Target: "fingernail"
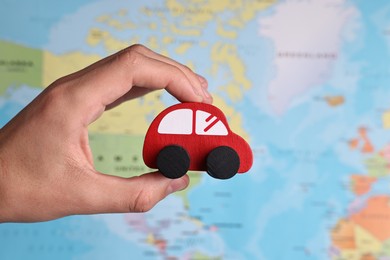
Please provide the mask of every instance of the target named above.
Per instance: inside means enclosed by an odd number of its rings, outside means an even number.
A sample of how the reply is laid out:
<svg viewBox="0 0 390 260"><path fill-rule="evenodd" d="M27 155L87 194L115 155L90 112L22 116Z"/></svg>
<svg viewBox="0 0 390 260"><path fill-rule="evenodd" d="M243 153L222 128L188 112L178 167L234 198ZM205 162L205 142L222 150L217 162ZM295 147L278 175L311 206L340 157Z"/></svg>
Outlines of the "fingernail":
<svg viewBox="0 0 390 260"><path fill-rule="evenodd" d="M197 75L198 77L202 87L205 88L208 86L208 83L206 79L202 76L198 74Z"/></svg>

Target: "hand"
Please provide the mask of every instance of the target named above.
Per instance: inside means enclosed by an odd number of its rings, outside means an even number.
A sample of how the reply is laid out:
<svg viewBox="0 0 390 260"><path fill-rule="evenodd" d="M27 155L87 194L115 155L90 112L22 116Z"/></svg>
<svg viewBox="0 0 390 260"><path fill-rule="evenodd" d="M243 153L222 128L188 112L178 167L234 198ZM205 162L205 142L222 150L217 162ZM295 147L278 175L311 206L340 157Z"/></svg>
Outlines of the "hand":
<svg viewBox="0 0 390 260"><path fill-rule="evenodd" d="M133 212L144 212L149 210L158 202L171 193L186 188L189 182L188 176L173 180L168 179L157 173L150 173L130 178L120 178L100 173L95 169L88 141L88 125L97 119L105 110L113 107L127 100L141 96L151 91L164 88L180 101L212 103L212 99L207 90L207 82L188 68L141 45L133 45L82 70L58 80L47 88L4 127L0 131L0 222L30 222L51 220L69 215L81 214Z"/></svg>

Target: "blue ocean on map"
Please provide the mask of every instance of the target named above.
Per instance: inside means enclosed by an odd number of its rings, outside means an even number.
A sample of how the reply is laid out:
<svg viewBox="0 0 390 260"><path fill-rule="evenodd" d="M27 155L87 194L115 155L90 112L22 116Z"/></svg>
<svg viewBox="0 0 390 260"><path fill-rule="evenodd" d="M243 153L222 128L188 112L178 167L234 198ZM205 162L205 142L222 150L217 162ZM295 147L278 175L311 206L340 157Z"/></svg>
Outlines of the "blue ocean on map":
<svg viewBox="0 0 390 260"><path fill-rule="evenodd" d="M86 216L71 216L43 223L0 223L0 259L181 259L185 260L228 259L271 259L331 259L336 260L371 259L390 260L390 219L379 222L379 216L389 216L390 208L390 4L386 1L333 0L229 1L169 0L133 1L129 0L111 1L106 0L70 1L57 2L41 0L35 2L5 0L0 11L0 44L40 52L43 61L42 78L61 69L49 64L55 60L68 67L69 57L78 57L83 62L93 55L103 58L132 44L139 43L186 65L207 79L215 104L228 113L227 118L233 129L243 134L250 144L254 155L254 164L249 172L224 181L214 179L201 171L191 178L191 185L186 192L170 195L147 213L101 214ZM39 94L50 83L42 81L42 86L32 86L27 83L7 85L14 74L1 67L7 53L0 48L0 125L4 126ZM167 93L163 91L154 102L168 106L178 102ZM92 132L111 141L117 136L135 137L128 133ZM155 114L139 110L140 116L149 122Z"/></svg>

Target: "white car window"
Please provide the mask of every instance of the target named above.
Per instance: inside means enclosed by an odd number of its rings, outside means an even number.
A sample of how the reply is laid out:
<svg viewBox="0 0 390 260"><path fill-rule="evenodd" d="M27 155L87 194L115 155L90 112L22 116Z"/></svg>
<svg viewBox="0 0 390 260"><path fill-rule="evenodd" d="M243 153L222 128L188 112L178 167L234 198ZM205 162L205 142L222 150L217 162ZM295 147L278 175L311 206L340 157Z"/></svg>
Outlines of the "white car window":
<svg viewBox="0 0 390 260"><path fill-rule="evenodd" d="M171 112L166 115L161 121L158 128L158 133L163 134L177 134L190 135L192 132L192 121L193 113L191 109L179 109Z"/></svg>
<svg viewBox="0 0 390 260"><path fill-rule="evenodd" d="M221 120L217 118L217 117L206 112L205 111L197 110L196 113L196 125L195 130L196 134L201 135L216 135L223 136L228 135L228 131L226 127Z"/></svg>

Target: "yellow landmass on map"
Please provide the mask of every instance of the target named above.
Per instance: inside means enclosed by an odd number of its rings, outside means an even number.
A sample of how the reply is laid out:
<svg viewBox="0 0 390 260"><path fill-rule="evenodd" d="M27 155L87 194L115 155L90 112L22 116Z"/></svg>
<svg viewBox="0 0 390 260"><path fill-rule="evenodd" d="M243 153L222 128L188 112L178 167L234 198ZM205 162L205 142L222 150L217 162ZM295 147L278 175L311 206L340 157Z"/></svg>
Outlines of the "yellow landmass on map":
<svg viewBox="0 0 390 260"><path fill-rule="evenodd" d="M184 216L186 220L187 220L196 226L197 226L198 229L200 229L204 228L205 224L206 223L202 222L199 218L195 218L190 216L185 215L187 216Z"/></svg>
<svg viewBox="0 0 390 260"><path fill-rule="evenodd" d="M225 38L229 38L233 39L237 38L238 32L237 30L228 30L225 28L220 20L218 20L217 33L218 35L223 37Z"/></svg>
<svg viewBox="0 0 390 260"><path fill-rule="evenodd" d="M167 241L164 239L160 239L156 238L154 234L153 233L149 233L147 236L146 240L145 242L150 245L155 246L156 246L159 251L163 253L165 252L167 244Z"/></svg>
<svg viewBox="0 0 390 260"><path fill-rule="evenodd" d="M211 56L212 64L212 69L211 71L212 75L218 74L220 69L223 68L228 67L229 74L225 76L228 80L225 86L222 86L221 89L226 91L231 99L235 101L242 99L244 92L251 88L251 83L249 79L245 77L245 71L246 69L244 63L238 55L237 46L233 44L217 43L212 48Z"/></svg>
<svg viewBox="0 0 390 260"><path fill-rule="evenodd" d="M356 243L357 249L360 253L360 255L364 255L368 253L373 254L379 253L382 247L382 243L372 235L364 229L357 225L355 229L356 239Z"/></svg>
<svg viewBox="0 0 390 260"><path fill-rule="evenodd" d="M127 41L119 40L115 38L109 33L100 29L96 28L92 28L89 32L86 41L90 46L95 46L99 44L103 44L106 49L110 52L115 52L125 48L131 45L139 42L138 37L133 37ZM174 38L166 36L162 39L163 47L161 44L161 40L155 36L150 36L148 39L148 43L147 47L153 50L159 50L159 53L168 56L168 52L165 50L164 46L168 46L174 42ZM186 41L179 43L175 49L175 54L182 55L187 52L190 48L194 46L194 42Z"/></svg>
<svg viewBox="0 0 390 260"><path fill-rule="evenodd" d="M118 51L127 47L135 43L138 43L139 39L136 37L129 38L128 40L119 40L111 36L111 34L106 31L102 30L98 28L91 28L88 34L86 41L90 46L95 46L102 43L104 46L110 53Z"/></svg>
<svg viewBox="0 0 390 260"><path fill-rule="evenodd" d="M176 51L176 53L180 55L181 54L183 54L189 50L193 45L194 44L189 42L185 42L183 43L177 47L175 51Z"/></svg>
<svg viewBox="0 0 390 260"><path fill-rule="evenodd" d="M106 111L96 122L92 123L89 127L89 132L112 134L143 135L144 136L152 120L158 113L162 111L165 107L159 99L160 92L155 92L145 96L142 98L123 103L114 109Z"/></svg>
<svg viewBox="0 0 390 260"><path fill-rule="evenodd" d="M159 17L160 22L146 28L152 31L159 31L174 36L163 36L151 35L147 41L147 46L155 51L168 56L173 56L167 50L167 45L174 45L175 54L182 55L186 53L193 47L199 47L203 48L210 45L206 42L193 42L177 41L176 37L192 37L196 39L202 34L207 22L213 21L217 18L217 34L223 38L235 38L241 27L247 22L254 17L257 12L266 8L272 5L275 1L233 1L227 2L205 1L200 2L196 0L186 2L174 0L167 0L165 8L145 7L139 11L149 16ZM241 101L244 93L251 88L251 83L245 74L246 69L243 61L238 54L238 48L236 44L224 42L215 42L211 48L211 54L210 59L212 63L211 74L214 76L222 71L226 80L221 86L217 86L220 91L226 92L233 101ZM93 46L102 42L104 46L109 52L120 50L138 41L137 37L127 41L117 39L107 32L95 28L90 31L87 42ZM108 15L103 15L97 20L108 25L112 24L112 17ZM179 19L175 22L168 22L166 19L166 12ZM232 12L228 20L224 19L217 15L226 12ZM111 27L117 30L122 27L115 23Z"/></svg>
<svg viewBox="0 0 390 260"><path fill-rule="evenodd" d="M220 21L217 25L217 32L219 36L230 38L234 38L238 35L234 31L241 28L249 21L254 18L257 12L266 9L272 5L277 1L263 1L239 0L227 1L197 0L186 1L180 0L166 0L166 5L173 17L181 17L182 21L181 25L186 28L194 28L192 32L194 34L196 30L200 33L205 24L216 19ZM227 11L231 14L226 21L221 18L220 14L226 13ZM230 30L226 29L231 26Z"/></svg>
<svg viewBox="0 0 390 260"><path fill-rule="evenodd" d="M366 259L376 259L374 258L366 258L369 256L374 256L379 254L382 250L383 244L374 237L368 232L357 225L356 224L354 228L355 234L354 238L356 245L354 249L345 249L341 251L341 256L339 259L357 260Z"/></svg>
<svg viewBox="0 0 390 260"><path fill-rule="evenodd" d="M161 47L159 41L159 39L155 36L150 36L148 39L148 47L152 49L153 50L159 49Z"/></svg>
<svg viewBox="0 0 390 260"><path fill-rule="evenodd" d="M155 23L151 22L151 24L150 22L148 28L151 30L156 30L158 27L157 23Z"/></svg>
<svg viewBox="0 0 390 260"><path fill-rule="evenodd" d="M390 110L388 111L387 111L382 114L382 118L383 128L385 129L389 129L390 127Z"/></svg>
<svg viewBox="0 0 390 260"><path fill-rule="evenodd" d="M173 37L169 36L164 36L162 40L162 43L165 45L172 44L175 40Z"/></svg>
<svg viewBox="0 0 390 260"><path fill-rule="evenodd" d="M336 227L332 231L332 241L333 245L338 249L340 253L340 257L336 257L335 259L342 259L355 260L368 259L367 256L374 256L379 254L384 251L384 244L366 230L360 226L356 223L348 219L340 220Z"/></svg>
<svg viewBox="0 0 390 260"><path fill-rule="evenodd" d="M91 28L89 31L89 33L87 39L86 38L87 44L89 44L91 46L95 46L102 42L102 41L108 37L109 33L98 28Z"/></svg>
<svg viewBox="0 0 390 260"><path fill-rule="evenodd" d="M174 24L170 24L169 28L170 28L171 33L176 34L183 36L188 36L197 37L201 36L202 32L200 29L189 29L185 28L183 29Z"/></svg>
<svg viewBox="0 0 390 260"><path fill-rule="evenodd" d="M125 16L128 14L128 10L126 9L120 9L118 12L118 16L124 17Z"/></svg>
<svg viewBox="0 0 390 260"><path fill-rule="evenodd" d="M97 22L105 24L116 29L117 30L134 29L137 27L135 23L129 19L124 22L120 21L109 15L102 15L96 19ZM127 12L127 10L125 9L121 9L116 15L120 16L118 17L122 17L126 16Z"/></svg>
<svg viewBox="0 0 390 260"><path fill-rule="evenodd" d="M44 86L47 87L51 83L57 79L64 76L84 68L97 61L102 58L97 55L92 55L84 54L80 52L75 52L69 53L62 55L55 55L49 52L44 52L43 81Z"/></svg>
<svg viewBox="0 0 390 260"><path fill-rule="evenodd" d="M96 18L96 21L100 23L105 23L111 19L111 16L106 14L105 14L103 15L102 15Z"/></svg>
<svg viewBox="0 0 390 260"><path fill-rule="evenodd" d="M146 243L150 245L154 245L155 241L155 237L153 233L149 233L146 238Z"/></svg>
<svg viewBox="0 0 390 260"><path fill-rule="evenodd" d="M194 1L185 1L183 4L181 1L171 0L166 0L166 6L174 17L180 16L183 20L183 25L187 27L192 25L199 26L199 32L201 32L200 26L201 28L207 22L213 19L213 14L212 9L208 6L208 2L204 1L202 3L200 6Z"/></svg>

